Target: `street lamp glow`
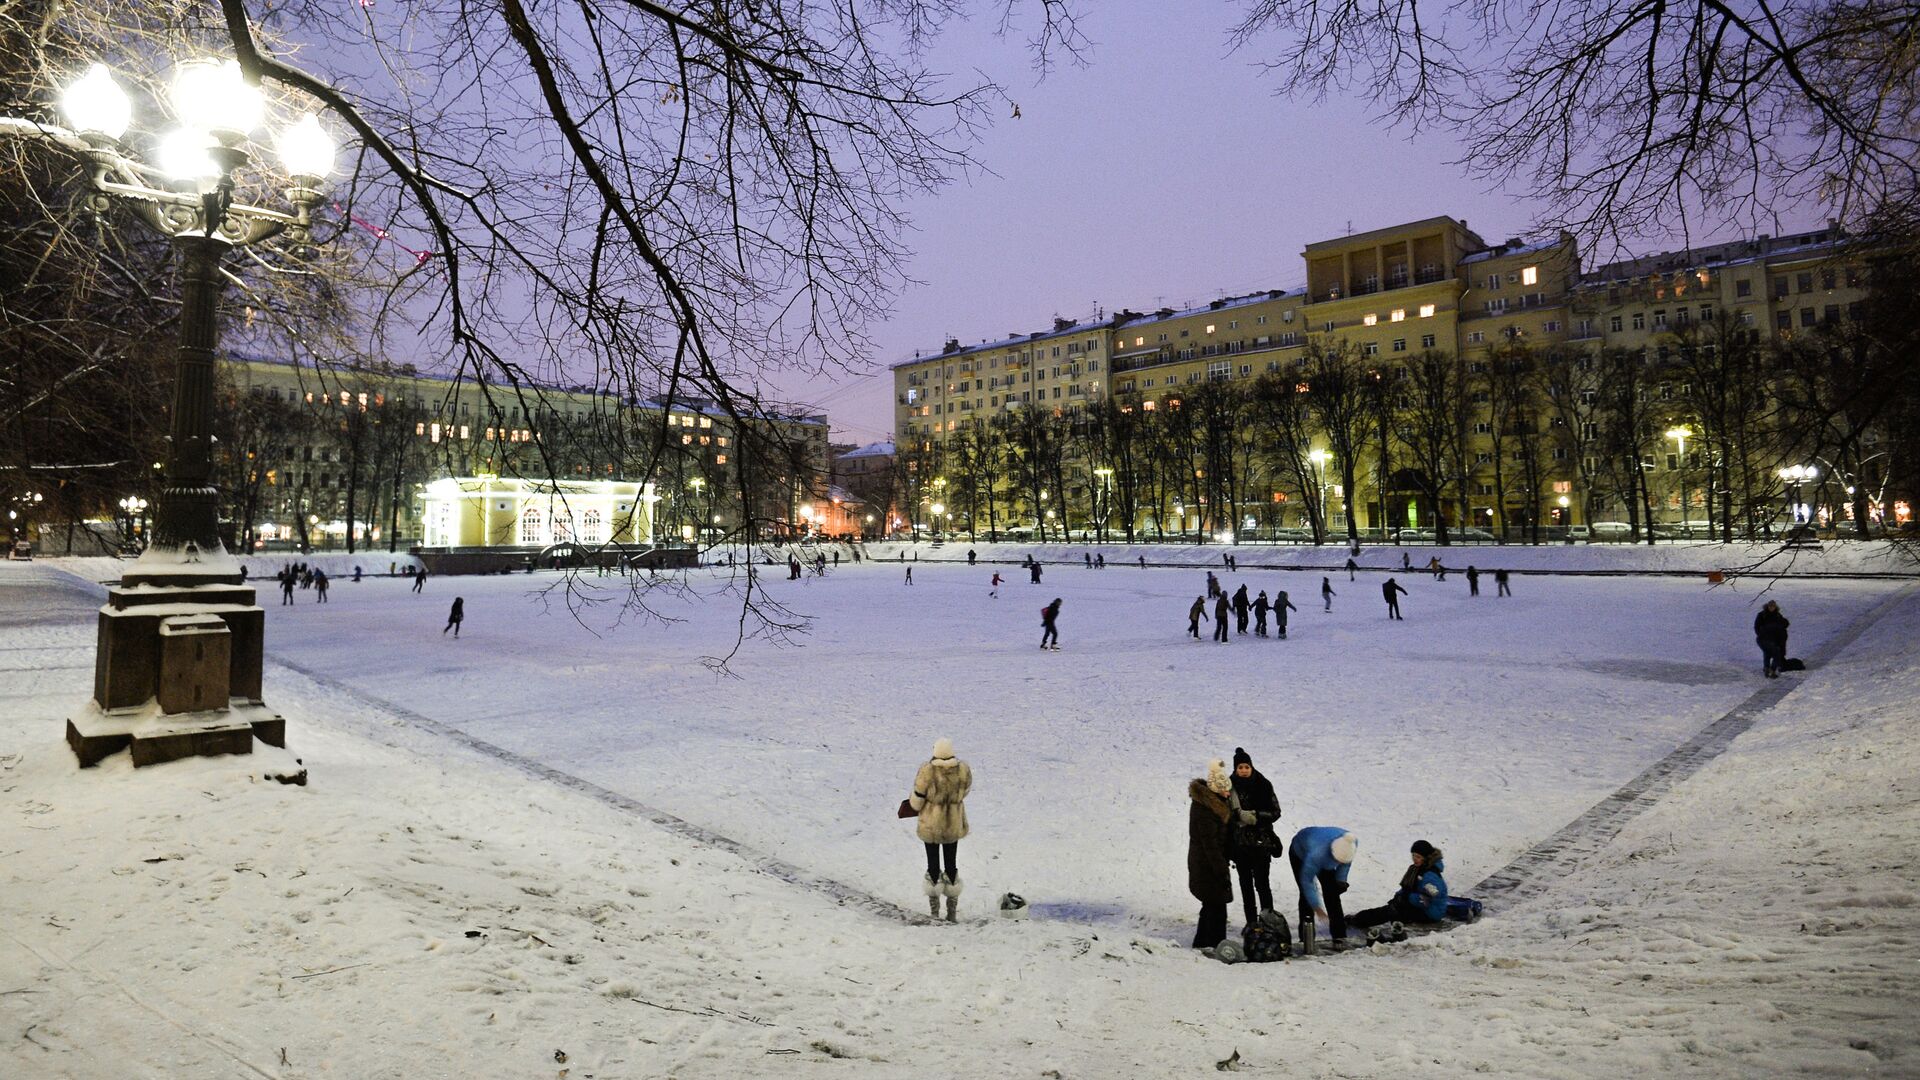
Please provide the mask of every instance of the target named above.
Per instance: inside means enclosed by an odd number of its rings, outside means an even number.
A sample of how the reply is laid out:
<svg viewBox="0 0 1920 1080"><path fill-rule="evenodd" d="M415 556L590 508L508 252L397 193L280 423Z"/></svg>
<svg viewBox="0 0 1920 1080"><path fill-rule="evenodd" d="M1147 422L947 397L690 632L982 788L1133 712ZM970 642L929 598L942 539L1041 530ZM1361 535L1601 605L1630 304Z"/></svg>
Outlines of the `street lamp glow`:
<svg viewBox="0 0 1920 1080"><path fill-rule="evenodd" d="M280 132L276 139L276 150L288 175L297 178L320 179L332 172L335 153L334 141L320 124L316 115L309 112Z"/></svg>
<svg viewBox="0 0 1920 1080"><path fill-rule="evenodd" d="M244 136L261 126L264 106L259 89L246 81L236 61L203 60L179 64L169 95L176 114L185 125L220 136Z"/></svg>
<svg viewBox="0 0 1920 1080"><path fill-rule="evenodd" d="M189 128L176 128L162 137L156 149L156 156L162 172L172 179L183 181L197 181L210 180L218 176L220 171L210 151L215 144L214 139L202 131Z"/></svg>
<svg viewBox="0 0 1920 1080"><path fill-rule="evenodd" d="M1323 466L1330 460L1331 456L1330 452L1324 449L1312 449L1307 456L1310 460L1317 468Z"/></svg>
<svg viewBox="0 0 1920 1080"><path fill-rule="evenodd" d="M945 507L943 503L936 502L931 505L931 512L936 516L942 515L945 511Z"/></svg>
<svg viewBox="0 0 1920 1080"><path fill-rule="evenodd" d="M131 121L131 101L104 64L96 62L90 66L85 74L71 83L62 93L59 104L62 111L80 134L100 134L110 140L118 140L125 132Z"/></svg>
<svg viewBox="0 0 1920 1080"><path fill-rule="evenodd" d="M1557 502L1560 507L1565 508L1570 506L1570 496L1563 495L1558 497Z"/></svg>
<svg viewBox="0 0 1920 1080"><path fill-rule="evenodd" d="M1691 432L1689 428L1682 426L1677 426L1667 430L1664 435L1668 438L1683 441L1691 436Z"/></svg>

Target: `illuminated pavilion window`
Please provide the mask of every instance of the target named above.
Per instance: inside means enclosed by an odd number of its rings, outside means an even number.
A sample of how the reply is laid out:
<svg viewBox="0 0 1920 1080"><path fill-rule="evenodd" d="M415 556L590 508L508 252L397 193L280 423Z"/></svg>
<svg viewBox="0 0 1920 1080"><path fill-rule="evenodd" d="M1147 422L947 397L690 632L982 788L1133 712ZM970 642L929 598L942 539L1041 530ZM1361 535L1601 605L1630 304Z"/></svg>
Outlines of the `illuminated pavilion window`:
<svg viewBox="0 0 1920 1080"><path fill-rule="evenodd" d="M581 538L584 543L599 543L604 542L605 538L602 513L597 509L588 509L583 511L581 525Z"/></svg>
<svg viewBox="0 0 1920 1080"><path fill-rule="evenodd" d="M520 523L520 543L525 544L541 543L543 536L543 514L538 507L529 506L522 513Z"/></svg>

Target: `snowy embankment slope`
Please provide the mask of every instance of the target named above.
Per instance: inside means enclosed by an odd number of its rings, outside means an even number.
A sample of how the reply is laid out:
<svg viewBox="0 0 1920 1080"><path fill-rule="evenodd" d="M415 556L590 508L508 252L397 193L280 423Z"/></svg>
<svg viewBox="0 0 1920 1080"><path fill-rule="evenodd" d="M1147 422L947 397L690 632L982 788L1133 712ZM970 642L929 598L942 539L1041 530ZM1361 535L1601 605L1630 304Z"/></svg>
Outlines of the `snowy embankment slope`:
<svg viewBox="0 0 1920 1080"><path fill-rule="evenodd" d="M0 1044L0 1074L30 1076L804 1076L1171 1075L1202 1071L1235 1048L1250 1065L1301 1075L1911 1074L1920 1045L1902 1018L1916 1006L1916 753L1909 690L1920 671L1920 602L1908 601L1576 874L1516 909L1443 936L1340 960L1229 969L1182 950L1183 777L1243 738L1279 785L1292 824L1337 814L1369 836L1350 900L1384 900L1410 831L1433 832L1463 886L1630 775L1745 692L1717 672L1751 672L1750 648L1701 638L1751 607L1724 591L1549 581L1495 609L1431 587L1409 598L1409 616L1445 634L1303 610L1292 641L1185 646L1164 610L1193 583L1175 571L1124 589L1098 574L1069 586L1068 644L1088 657L993 651L1001 635L1036 636L1026 590L997 608L936 568L913 595L879 567L785 591L819 620L806 648L744 656L744 687L681 675L726 620L706 607L634 639L531 616L521 590L467 581L468 641L432 635L451 588L414 604L399 581L340 588L331 606L269 612L269 648L330 674L327 686L272 668L268 687L315 779L307 790L251 782L243 759L77 773L58 737L58 716L86 693L94 601L29 570L0 572L0 812L16 824L0 834L0 1017L24 1038ZM949 729L981 772L980 809L961 864L977 870L962 927L905 926L751 872L744 863L417 729L368 700L386 698L512 747L910 905L916 849L888 814L929 731ZM1780 590L1802 642L1869 607L1885 588L1797 583ZM997 887L1138 913L1015 923L979 918ZM1179 692L1146 708L1102 695L1117 667L1094 664L1094 641ZM873 715L861 685L878 684L907 707ZM984 718L945 702L936 664ZM917 659L936 643L972 655L951 663ZM1306 700L1314 722L1287 721Z"/></svg>

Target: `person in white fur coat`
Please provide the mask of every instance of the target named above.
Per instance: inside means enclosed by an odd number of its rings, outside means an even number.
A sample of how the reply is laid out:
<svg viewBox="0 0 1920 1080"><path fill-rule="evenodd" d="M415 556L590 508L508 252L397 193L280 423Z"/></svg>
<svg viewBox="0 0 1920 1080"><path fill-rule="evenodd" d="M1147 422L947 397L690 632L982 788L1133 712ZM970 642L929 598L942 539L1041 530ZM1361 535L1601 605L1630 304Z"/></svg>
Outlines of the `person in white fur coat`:
<svg viewBox="0 0 1920 1080"><path fill-rule="evenodd" d="M929 900L930 916L940 918L940 898L945 896L945 918L949 923L957 919L957 900L963 889L957 866L957 845L969 832L964 802L973 782L970 767L955 756L950 738L937 739L931 759L920 766L915 778L910 804L918 813L917 834L924 845L927 865L922 887Z"/></svg>

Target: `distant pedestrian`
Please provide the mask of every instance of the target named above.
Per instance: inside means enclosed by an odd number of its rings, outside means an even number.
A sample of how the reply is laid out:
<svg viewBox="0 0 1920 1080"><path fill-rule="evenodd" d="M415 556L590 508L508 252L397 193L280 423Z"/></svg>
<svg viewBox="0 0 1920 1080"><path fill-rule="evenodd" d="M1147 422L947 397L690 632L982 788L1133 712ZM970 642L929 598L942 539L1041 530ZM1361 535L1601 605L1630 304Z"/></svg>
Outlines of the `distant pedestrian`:
<svg viewBox="0 0 1920 1080"><path fill-rule="evenodd" d="M1042 567L1038 560L1032 560L1029 565L1030 583L1036 585L1041 583L1042 579Z"/></svg>
<svg viewBox="0 0 1920 1080"><path fill-rule="evenodd" d="M914 584L913 575L913 567L910 565L905 568L905 573L904 584L910 586Z"/></svg>
<svg viewBox="0 0 1920 1080"><path fill-rule="evenodd" d="M1040 648L1044 650L1059 651L1057 621L1062 604L1061 598L1055 597L1052 602L1042 609L1043 633Z"/></svg>
<svg viewBox="0 0 1920 1080"><path fill-rule="evenodd" d="M1271 604L1265 591L1261 590L1251 606L1254 617L1254 632L1256 636L1264 637L1268 636L1268 614Z"/></svg>
<svg viewBox="0 0 1920 1080"><path fill-rule="evenodd" d="M1222 592L1216 592L1214 599L1214 611L1215 627L1213 640L1224 643L1228 642L1230 610L1227 596Z"/></svg>
<svg viewBox="0 0 1920 1080"><path fill-rule="evenodd" d="M996 571L991 578L990 598L997 598L998 590L1002 583L1001 575Z"/></svg>
<svg viewBox="0 0 1920 1080"><path fill-rule="evenodd" d="M1298 609L1291 604L1287 591L1281 590L1276 593L1273 605L1273 611L1276 635L1280 639L1287 638L1288 613Z"/></svg>
<svg viewBox="0 0 1920 1080"><path fill-rule="evenodd" d="M1103 552L1095 555L1095 569L1104 569L1106 565Z"/></svg>
<svg viewBox="0 0 1920 1080"><path fill-rule="evenodd" d="M1346 561L1345 566L1349 573L1349 579L1351 583L1356 580L1357 562L1354 557L1349 557Z"/></svg>
<svg viewBox="0 0 1920 1080"><path fill-rule="evenodd" d="M460 626L464 618L464 598L456 597L453 601L449 613L447 626L443 628L443 637L448 630L452 630L455 638L459 638Z"/></svg>
<svg viewBox="0 0 1920 1080"><path fill-rule="evenodd" d="M1505 569L1495 569L1494 575L1497 588L1497 597L1507 597L1511 596L1509 577L1509 571Z"/></svg>
<svg viewBox="0 0 1920 1080"><path fill-rule="evenodd" d="M1403 618L1400 612L1397 595L1407 595L1407 590L1400 586L1394 578L1390 577L1382 586L1383 595L1388 606L1390 619L1399 620Z"/></svg>
<svg viewBox="0 0 1920 1080"><path fill-rule="evenodd" d="M1470 564L1465 572L1465 576L1469 586L1470 592L1470 596L1479 596L1479 573L1474 565Z"/></svg>
<svg viewBox="0 0 1920 1080"><path fill-rule="evenodd" d="M841 552L836 548L832 554L832 565L837 568L840 564L841 560Z"/></svg>
<svg viewBox="0 0 1920 1080"><path fill-rule="evenodd" d="M358 564L354 568L353 579L352 577L353 582L358 583L362 580L362 569Z"/></svg>
<svg viewBox="0 0 1920 1080"><path fill-rule="evenodd" d="M1776 601L1768 600L1754 620L1754 634L1763 655L1763 676L1769 678L1777 678L1781 669L1781 663L1785 659L1788 636L1789 620L1782 614Z"/></svg>
<svg viewBox="0 0 1920 1080"><path fill-rule="evenodd" d="M423 565L414 574L414 579L411 592L417 594L421 593L423 589L424 583L428 575L426 570Z"/></svg>
<svg viewBox="0 0 1920 1080"><path fill-rule="evenodd" d="M330 586L329 580L323 571L318 571L316 575L315 582L316 602L324 604L328 602L328 590Z"/></svg>
<svg viewBox="0 0 1920 1080"><path fill-rule="evenodd" d="M1205 597L1197 597L1189 611L1189 635L1196 640L1200 640L1199 625L1206 612Z"/></svg>
<svg viewBox="0 0 1920 1080"><path fill-rule="evenodd" d="M1216 759L1209 764L1205 779L1191 779L1189 786L1190 809L1189 818L1188 879L1189 893L1203 904L1192 948L1207 949L1219 945L1226 937L1229 906L1233 899L1231 872L1228 855L1228 836L1231 811L1232 778L1224 761Z"/></svg>
<svg viewBox="0 0 1920 1080"><path fill-rule="evenodd" d="M1083 559L1085 567L1089 569L1093 568L1092 554L1089 552L1083 552Z"/></svg>
<svg viewBox="0 0 1920 1080"><path fill-rule="evenodd" d="M1140 568L1145 569L1147 566L1144 555L1138 556L1138 563Z"/></svg>
<svg viewBox="0 0 1920 1080"><path fill-rule="evenodd" d="M292 605L294 601L294 593L296 585L293 574L289 571L283 571L280 577L280 583L283 606Z"/></svg>
<svg viewBox="0 0 1920 1080"><path fill-rule="evenodd" d="M1217 577L1209 570L1206 575L1207 581L1207 590L1206 594L1209 599L1220 595L1221 589Z"/></svg>
<svg viewBox="0 0 1920 1080"><path fill-rule="evenodd" d="M1332 588L1328 577L1323 576L1321 590L1323 598L1324 611L1330 614L1332 599L1337 595Z"/></svg>
<svg viewBox="0 0 1920 1080"><path fill-rule="evenodd" d="M967 556L968 565L971 566L975 565L977 561L977 552L973 549L968 549Z"/></svg>
<svg viewBox="0 0 1920 1080"><path fill-rule="evenodd" d="M1237 555L1229 553L1227 557L1228 567L1230 570L1237 571Z"/></svg>
<svg viewBox="0 0 1920 1080"><path fill-rule="evenodd" d="M1231 569L1231 555L1228 553L1222 553L1222 557L1223 565L1229 569Z"/></svg>
<svg viewBox="0 0 1920 1080"><path fill-rule="evenodd" d="M1410 553L1403 551L1402 555L1403 567L1403 572L1411 572Z"/></svg>
<svg viewBox="0 0 1920 1080"><path fill-rule="evenodd" d="M1438 581L1444 581L1446 571L1438 555L1431 557L1427 569L1428 571L1433 574Z"/></svg>
<svg viewBox="0 0 1920 1080"><path fill-rule="evenodd" d="M1232 603L1236 619L1236 632L1241 635L1247 634L1249 621L1250 603L1246 586L1242 585L1237 589L1232 598Z"/></svg>

